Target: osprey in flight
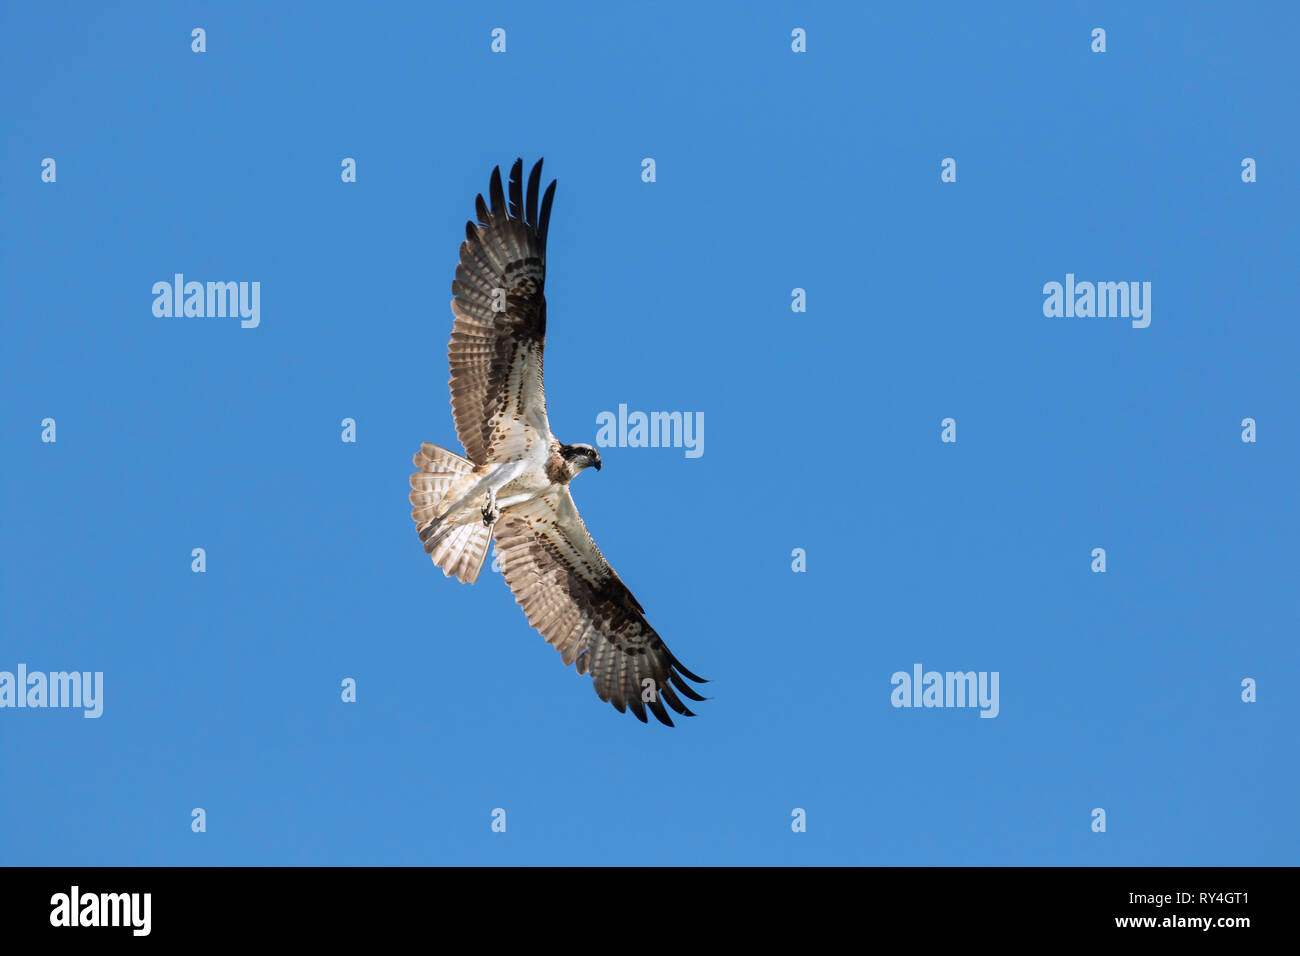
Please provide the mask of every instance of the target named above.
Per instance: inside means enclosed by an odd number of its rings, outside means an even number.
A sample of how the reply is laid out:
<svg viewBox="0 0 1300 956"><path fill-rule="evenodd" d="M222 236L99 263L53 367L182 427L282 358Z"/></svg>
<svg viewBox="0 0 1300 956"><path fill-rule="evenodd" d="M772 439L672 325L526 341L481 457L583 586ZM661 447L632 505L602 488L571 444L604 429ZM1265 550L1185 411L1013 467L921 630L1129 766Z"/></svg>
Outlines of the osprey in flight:
<svg viewBox="0 0 1300 956"><path fill-rule="evenodd" d="M478 577L492 537L507 583L531 624L581 673L590 673L598 696L622 712L629 708L644 723L647 707L663 724L673 725L664 703L681 715L694 716L677 695L704 700L686 681L704 682L680 663L645 619L643 608L600 553L576 508L568 485L578 473L590 467L601 468L600 453L588 443L564 444L550 432L543 389L543 355L546 318L544 291L547 229L555 188L553 180L538 204L542 162L532 168L524 199L521 158L511 168L508 204L499 166L491 175L488 204L480 194L476 202L477 223L469 222L452 286L454 323L449 347L451 400L457 433L467 457L426 442L413 458L417 471L410 477L412 514L425 550L446 575L472 584Z"/></svg>

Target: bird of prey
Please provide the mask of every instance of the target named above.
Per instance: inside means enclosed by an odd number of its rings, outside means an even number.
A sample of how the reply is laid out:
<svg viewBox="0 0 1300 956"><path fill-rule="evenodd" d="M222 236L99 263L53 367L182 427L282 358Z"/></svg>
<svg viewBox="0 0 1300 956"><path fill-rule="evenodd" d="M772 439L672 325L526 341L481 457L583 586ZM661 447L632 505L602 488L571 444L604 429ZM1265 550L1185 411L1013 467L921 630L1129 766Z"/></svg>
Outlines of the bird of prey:
<svg viewBox="0 0 1300 956"><path fill-rule="evenodd" d="M543 354L547 315L544 294L547 230L556 184L553 180L539 200L542 161L533 166L524 195L521 158L513 164L506 195L499 166L491 173L488 202L480 194L476 201L477 223L469 221L452 285L454 322L449 346L451 402L456 429L465 457L428 442L415 454L410 495L413 518L425 550L446 575L472 584L478 577L492 538L508 586L533 627L581 674L590 673L597 695L623 713L627 708L644 723L647 709L662 723L673 726L666 706L681 715L694 716L677 694L698 702L704 699L687 681L706 682L681 665L646 619L643 608L603 557L581 518L570 492L571 479L589 467L601 468L600 454L591 444L562 442L550 432L543 385Z"/></svg>

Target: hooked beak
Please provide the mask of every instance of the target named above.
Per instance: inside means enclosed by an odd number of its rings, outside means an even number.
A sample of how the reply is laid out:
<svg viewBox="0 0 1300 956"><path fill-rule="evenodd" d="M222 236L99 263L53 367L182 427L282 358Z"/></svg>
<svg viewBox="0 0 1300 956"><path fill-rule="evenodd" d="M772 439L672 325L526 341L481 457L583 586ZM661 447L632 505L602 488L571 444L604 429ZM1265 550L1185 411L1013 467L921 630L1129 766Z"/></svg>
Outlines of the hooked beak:
<svg viewBox="0 0 1300 956"><path fill-rule="evenodd" d="M600 459L595 459L593 463L597 471L601 471L601 463Z"/></svg>

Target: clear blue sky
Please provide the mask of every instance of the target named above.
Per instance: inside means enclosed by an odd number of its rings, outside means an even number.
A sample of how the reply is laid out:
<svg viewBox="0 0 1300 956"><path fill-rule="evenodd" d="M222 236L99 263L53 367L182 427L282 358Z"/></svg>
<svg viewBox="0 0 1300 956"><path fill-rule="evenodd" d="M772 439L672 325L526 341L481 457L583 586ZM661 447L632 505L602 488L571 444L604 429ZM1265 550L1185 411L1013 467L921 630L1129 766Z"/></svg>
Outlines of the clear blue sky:
<svg viewBox="0 0 1300 956"><path fill-rule="evenodd" d="M1292 864L1297 862L1298 602L1296 227L1296 5L900 4L565 6L178 4L8 4L0 12L0 279L3 288L0 669L103 671L105 713L0 709L0 864ZM421 441L455 444L446 383L450 285L464 224L493 167L521 156L559 178L549 242L547 383L552 427L566 441L593 441L601 410L704 412L706 450L610 448L574 494L598 543L711 698L673 731L616 714L529 627L498 574L463 587L430 565L409 521L409 460ZM198 280L261 282L261 324L153 316L151 287L179 272ZM1000 673L1000 711L892 708L890 675L914 666ZM1152 282L1152 322L1043 316L1044 283L1082 280ZM792 28L806 28L808 53L790 51ZM342 158L356 158L358 182L340 182ZM957 183L939 182L944 157L957 159ZM957 420L957 444L940 443L943 418ZM1241 182L1242 158L1258 161L1258 183ZM508 31L504 56L488 49L494 27ZM206 28L207 53L191 52L191 28ZM1107 30L1107 53L1090 52L1092 28ZM356 419L358 442L340 441L341 419ZM190 572L194 547L207 549L207 573ZM358 681L357 703L339 700L344 677ZM641 182L642 158L657 160L657 183ZM1242 679L1258 681L1258 702L1241 702ZM807 289L807 313L791 312L793 288ZM206 809L207 833L190 832L194 807ZM792 809L807 810L807 833L791 832Z"/></svg>

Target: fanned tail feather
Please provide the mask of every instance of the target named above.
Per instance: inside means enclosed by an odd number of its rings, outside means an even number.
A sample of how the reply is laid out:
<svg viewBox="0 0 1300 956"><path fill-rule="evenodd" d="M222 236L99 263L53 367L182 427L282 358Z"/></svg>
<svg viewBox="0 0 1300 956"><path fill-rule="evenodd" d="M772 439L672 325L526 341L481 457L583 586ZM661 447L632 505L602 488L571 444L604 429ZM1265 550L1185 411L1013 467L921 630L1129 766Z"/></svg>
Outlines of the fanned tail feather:
<svg viewBox="0 0 1300 956"><path fill-rule="evenodd" d="M455 493L471 481L474 470L472 463L451 451L426 442L414 456L413 463L418 470L410 476L412 516L421 540L436 566L443 569L445 575L467 583L476 581L487 553L492 531L478 520L463 524L444 525L441 518L455 501Z"/></svg>

